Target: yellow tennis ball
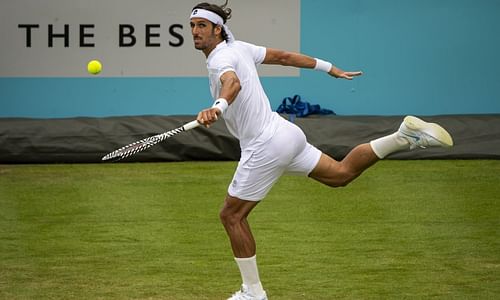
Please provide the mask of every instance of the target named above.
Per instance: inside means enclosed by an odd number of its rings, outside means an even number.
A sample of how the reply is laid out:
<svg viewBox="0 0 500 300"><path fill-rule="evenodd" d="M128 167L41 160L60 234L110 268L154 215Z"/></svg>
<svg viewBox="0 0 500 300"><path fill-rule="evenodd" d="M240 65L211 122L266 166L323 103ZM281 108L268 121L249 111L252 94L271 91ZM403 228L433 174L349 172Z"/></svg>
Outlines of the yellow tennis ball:
<svg viewBox="0 0 500 300"><path fill-rule="evenodd" d="M102 64L97 60L92 60L88 63L87 68L88 72L91 74L95 75L99 74L102 70Z"/></svg>

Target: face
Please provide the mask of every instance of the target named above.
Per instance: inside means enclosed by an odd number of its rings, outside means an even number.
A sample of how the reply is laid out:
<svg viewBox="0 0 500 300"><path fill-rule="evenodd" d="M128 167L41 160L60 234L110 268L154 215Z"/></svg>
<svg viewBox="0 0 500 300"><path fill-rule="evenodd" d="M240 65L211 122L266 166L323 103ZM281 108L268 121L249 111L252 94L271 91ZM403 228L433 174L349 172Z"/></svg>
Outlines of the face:
<svg viewBox="0 0 500 300"><path fill-rule="evenodd" d="M201 18L192 18L190 22L191 30L193 38L195 48L202 51L206 54L210 53L220 41L221 30L221 26L215 26L209 21L205 19Z"/></svg>

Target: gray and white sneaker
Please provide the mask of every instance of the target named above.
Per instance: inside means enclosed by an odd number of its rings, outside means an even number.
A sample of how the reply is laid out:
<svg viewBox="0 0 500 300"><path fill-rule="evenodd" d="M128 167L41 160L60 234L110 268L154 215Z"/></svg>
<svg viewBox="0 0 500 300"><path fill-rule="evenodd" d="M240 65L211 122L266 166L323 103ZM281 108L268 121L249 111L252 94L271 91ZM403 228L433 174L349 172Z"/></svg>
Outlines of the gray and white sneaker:
<svg viewBox="0 0 500 300"><path fill-rule="evenodd" d="M265 292L264 293L263 295L258 297L251 294L248 288L245 284L243 284L240 290L234 294L229 298L226 300L268 300L267 296Z"/></svg>
<svg viewBox="0 0 500 300"><path fill-rule="evenodd" d="M404 119L398 131L399 135L407 140L410 144L410 149L414 149L418 147L423 148L436 146L445 147L453 147L453 140L449 133L441 126L435 123L429 123L413 116L406 116Z"/></svg>

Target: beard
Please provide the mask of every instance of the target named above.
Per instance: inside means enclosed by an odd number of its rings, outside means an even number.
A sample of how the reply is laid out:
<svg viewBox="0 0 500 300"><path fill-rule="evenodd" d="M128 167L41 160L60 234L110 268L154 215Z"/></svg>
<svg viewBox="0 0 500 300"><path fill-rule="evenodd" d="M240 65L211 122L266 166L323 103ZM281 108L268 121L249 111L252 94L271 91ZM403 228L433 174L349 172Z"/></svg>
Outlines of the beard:
<svg viewBox="0 0 500 300"><path fill-rule="evenodd" d="M200 50L204 50L211 47L212 44L217 43L217 37L213 31L212 30L212 34L204 38L197 36L193 37L193 41L195 49Z"/></svg>
<svg viewBox="0 0 500 300"><path fill-rule="evenodd" d="M207 48L207 45L203 43L196 43L196 42L195 40L194 45L195 49L199 50L203 50Z"/></svg>

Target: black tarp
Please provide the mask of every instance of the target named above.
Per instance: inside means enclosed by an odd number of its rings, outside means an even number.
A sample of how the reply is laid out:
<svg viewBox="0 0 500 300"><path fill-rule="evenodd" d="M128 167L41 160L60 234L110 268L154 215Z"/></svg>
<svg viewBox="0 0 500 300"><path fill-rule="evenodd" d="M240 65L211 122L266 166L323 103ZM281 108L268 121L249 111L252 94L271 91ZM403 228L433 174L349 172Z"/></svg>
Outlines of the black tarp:
<svg viewBox="0 0 500 300"><path fill-rule="evenodd" d="M134 116L128 117L52 119L0 118L0 163L91 163L100 162L102 156L128 143L178 127L194 119L194 116ZM396 159L500 159L500 115L445 115L422 117L427 121L439 123L449 130L454 139L455 145L452 149L434 148L396 153L387 158ZM311 116L306 118L296 118L295 123L304 130L309 142L336 159L341 159L356 145L396 131L403 118L399 116ZM229 134L223 120L208 128L198 128L180 134L145 151L128 158L123 161L176 161L199 160L238 160L240 155L238 141Z"/></svg>

